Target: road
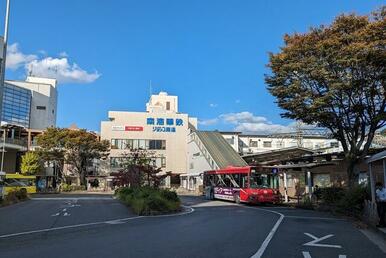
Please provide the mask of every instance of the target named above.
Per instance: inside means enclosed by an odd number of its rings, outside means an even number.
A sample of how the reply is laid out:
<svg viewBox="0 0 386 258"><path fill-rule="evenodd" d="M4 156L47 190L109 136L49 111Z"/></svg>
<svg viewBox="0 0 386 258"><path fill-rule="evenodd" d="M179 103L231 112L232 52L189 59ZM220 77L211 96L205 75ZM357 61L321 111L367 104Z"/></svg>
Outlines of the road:
<svg viewBox="0 0 386 258"><path fill-rule="evenodd" d="M141 217L131 213L129 209L116 200L107 195L47 195L42 198L38 198L11 206L0 208L0 257L73 257L230 257L285 257L322 258L386 257L386 255L350 222L332 217L324 213L279 207L265 207L238 205L226 202L204 200L200 197L182 197L183 202L187 207L183 213L169 216Z"/></svg>

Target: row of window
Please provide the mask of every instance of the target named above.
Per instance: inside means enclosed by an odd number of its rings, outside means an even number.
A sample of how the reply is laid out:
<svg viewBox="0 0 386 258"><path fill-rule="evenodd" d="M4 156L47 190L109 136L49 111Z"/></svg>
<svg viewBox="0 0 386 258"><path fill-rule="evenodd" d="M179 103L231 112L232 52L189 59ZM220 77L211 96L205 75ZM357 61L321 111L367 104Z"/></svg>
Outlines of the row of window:
<svg viewBox="0 0 386 258"><path fill-rule="evenodd" d="M127 158L123 157L110 157L110 166L113 168L122 168L127 161ZM149 160L150 164L158 168L165 168L166 166L166 158L164 157L151 157Z"/></svg>
<svg viewBox="0 0 386 258"><path fill-rule="evenodd" d="M164 140L160 140L130 139L112 139L111 142L111 147L114 149L133 149L154 150L165 150L166 148L166 141Z"/></svg>

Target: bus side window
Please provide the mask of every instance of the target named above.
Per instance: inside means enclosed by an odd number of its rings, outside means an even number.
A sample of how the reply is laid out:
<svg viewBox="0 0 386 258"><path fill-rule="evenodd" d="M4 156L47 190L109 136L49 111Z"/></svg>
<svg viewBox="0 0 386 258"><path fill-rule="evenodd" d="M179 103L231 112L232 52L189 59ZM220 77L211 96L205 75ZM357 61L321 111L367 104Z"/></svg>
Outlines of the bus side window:
<svg viewBox="0 0 386 258"><path fill-rule="evenodd" d="M247 182L248 178L247 174L241 174L240 177L241 181L240 179L241 183L240 186L241 188L245 188L249 187L247 186L248 180Z"/></svg>

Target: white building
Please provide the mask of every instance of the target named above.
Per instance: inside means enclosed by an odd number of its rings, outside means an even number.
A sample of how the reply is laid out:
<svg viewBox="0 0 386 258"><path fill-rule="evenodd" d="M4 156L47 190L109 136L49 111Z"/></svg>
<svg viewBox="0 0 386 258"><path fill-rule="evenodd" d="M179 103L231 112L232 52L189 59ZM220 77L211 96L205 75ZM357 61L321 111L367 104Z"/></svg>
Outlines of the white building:
<svg viewBox="0 0 386 258"><path fill-rule="evenodd" d="M221 132L222 135L235 150L242 155L269 151L293 147L300 147L313 150L317 152L325 153L328 152L336 152L341 151L340 143L336 140L324 136L314 135L306 135L298 136L289 134L277 135L259 135L243 134L240 132Z"/></svg>
<svg viewBox="0 0 386 258"><path fill-rule="evenodd" d="M110 141L112 146L109 154L110 172L118 171L122 166L123 156L132 149L144 149L149 151L153 156L153 162L157 167L161 167L163 172L171 172L174 174L182 174L187 172L187 145L189 131L197 127L197 119L191 117L187 114L178 112L178 97L169 95L165 92L161 92L157 95L152 95L149 101L146 105L146 112L137 112L109 111L108 114L109 121L101 121L101 139ZM169 177L165 183L169 186L177 182L171 182Z"/></svg>
<svg viewBox="0 0 386 258"><path fill-rule="evenodd" d="M26 128L40 130L44 130L47 128L56 126L57 108L57 81L54 79L28 76L26 81L19 81L9 80L5 81L3 104L3 121L13 124L13 123L18 124L19 123ZM18 107L20 102L25 103L24 107ZM19 89L29 90L30 94L24 92L27 92ZM29 104L27 98L30 98Z"/></svg>

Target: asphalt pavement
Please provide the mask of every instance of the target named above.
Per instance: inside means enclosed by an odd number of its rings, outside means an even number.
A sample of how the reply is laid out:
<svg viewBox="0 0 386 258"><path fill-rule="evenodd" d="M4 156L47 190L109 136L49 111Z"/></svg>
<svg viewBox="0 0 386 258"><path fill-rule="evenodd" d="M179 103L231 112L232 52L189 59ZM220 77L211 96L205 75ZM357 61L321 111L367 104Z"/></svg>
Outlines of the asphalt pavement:
<svg viewBox="0 0 386 258"><path fill-rule="evenodd" d="M367 257L376 258L386 257L385 253L350 222L323 213L279 207L237 205L227 202L205 200L201 197L181 197L186 208L184 212L167 216L142 217L134 214L129 209L108 195L46 195L32 200L7 207L0 208L0 257L94 257L270 257L336 258Z"/></svg>

